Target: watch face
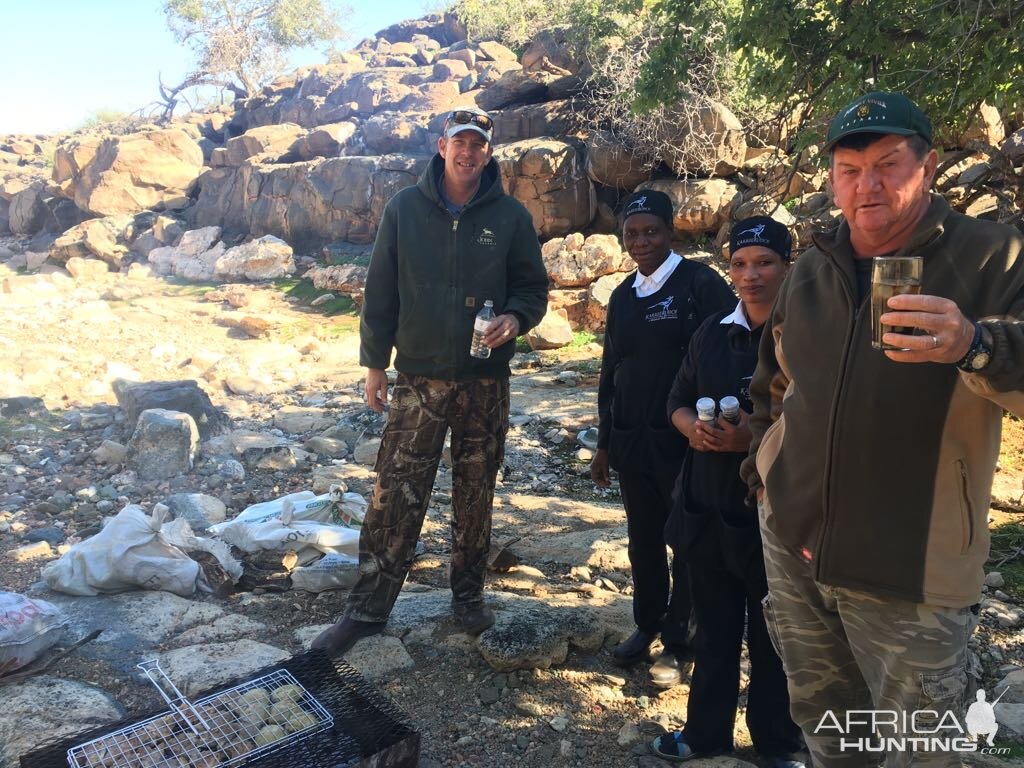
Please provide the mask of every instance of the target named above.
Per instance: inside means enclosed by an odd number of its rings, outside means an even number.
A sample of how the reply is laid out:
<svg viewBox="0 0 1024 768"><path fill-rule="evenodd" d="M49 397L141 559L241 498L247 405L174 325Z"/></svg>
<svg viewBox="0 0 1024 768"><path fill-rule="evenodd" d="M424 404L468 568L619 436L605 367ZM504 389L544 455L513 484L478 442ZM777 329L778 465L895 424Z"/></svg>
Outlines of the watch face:
<svg viewBox="0 0 1024 768"><path fill-rule="evenodd" d="M980 370L984 368L988 365L990 358L990 354L985 351L980 351L970 360L970 365L973 370Z"/></svg>

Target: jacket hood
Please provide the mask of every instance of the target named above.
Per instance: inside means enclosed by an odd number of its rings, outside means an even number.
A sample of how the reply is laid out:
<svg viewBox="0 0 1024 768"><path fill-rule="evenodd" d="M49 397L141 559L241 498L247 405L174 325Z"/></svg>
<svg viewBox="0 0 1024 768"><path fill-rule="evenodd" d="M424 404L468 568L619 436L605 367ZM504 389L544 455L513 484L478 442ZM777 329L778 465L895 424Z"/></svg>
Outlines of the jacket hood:
<svg viewBox="0 0 1024 768"><path fill-rule="evenodd" d="M417 187L429 200L442 207L444 202L440 199L438 192L438 184L444 173L444 158L437 152L417 181ZM480 189L477 194L468 205L474 205L499 197L504 193L498 164L492 156L485 168L481 177Z"/></svg>

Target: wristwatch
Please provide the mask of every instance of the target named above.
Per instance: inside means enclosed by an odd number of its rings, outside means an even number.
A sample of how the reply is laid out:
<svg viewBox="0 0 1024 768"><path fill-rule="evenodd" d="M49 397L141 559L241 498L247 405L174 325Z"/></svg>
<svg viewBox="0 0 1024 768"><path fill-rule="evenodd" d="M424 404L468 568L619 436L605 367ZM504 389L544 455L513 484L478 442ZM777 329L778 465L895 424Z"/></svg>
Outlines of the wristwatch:
<svg viewBox="0 0 1024 768"><path fill-rule="evenodd" d="M961 360L957 362L957 366L962 370L969 373L975 373L984 369L990 363L992 352L991 346L985 340L981 324L974 323L975 331L972 343L967 352Z"/></svg>

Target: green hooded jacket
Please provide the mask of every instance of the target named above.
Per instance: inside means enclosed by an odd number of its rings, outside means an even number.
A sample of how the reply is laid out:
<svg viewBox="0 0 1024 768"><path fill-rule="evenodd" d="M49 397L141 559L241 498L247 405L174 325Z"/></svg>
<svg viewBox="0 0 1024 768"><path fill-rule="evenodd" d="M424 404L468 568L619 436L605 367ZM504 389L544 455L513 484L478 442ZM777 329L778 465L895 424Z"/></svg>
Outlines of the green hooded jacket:
<svg viewBox="0 0 1024 768"><path fill-rule="evenodd" d="M469 356L475 316L487 300L493 301L495 314L512 313L519 319L521 335L539 323L546 311L548 280L532 218L523 205L503 191L497 163L491 158L481 178L480 191L455 220L437 193L445 161L436 154L415 186L401 190L386 205L374 245L367 276L360 328L360 364L369 368L386 369L396 349L395 367L403 373L447 380L507 377L515 346L514 339L495 349L487 360Z"/></svg>

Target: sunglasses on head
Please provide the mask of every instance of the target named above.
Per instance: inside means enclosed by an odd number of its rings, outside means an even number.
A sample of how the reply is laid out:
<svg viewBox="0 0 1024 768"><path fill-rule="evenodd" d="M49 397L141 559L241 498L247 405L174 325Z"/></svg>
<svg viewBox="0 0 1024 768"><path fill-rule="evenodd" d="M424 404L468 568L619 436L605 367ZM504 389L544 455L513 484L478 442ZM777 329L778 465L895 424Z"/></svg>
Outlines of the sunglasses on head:
<svg viewBox="0 0 1024 768"><path fill-rule="evenodd" d="M466 110L455 110L449 116L449 122L460 125L471 124L480 128L485 131L490 132L493 126L493 121L489 116L480 114Z"/></svg>

